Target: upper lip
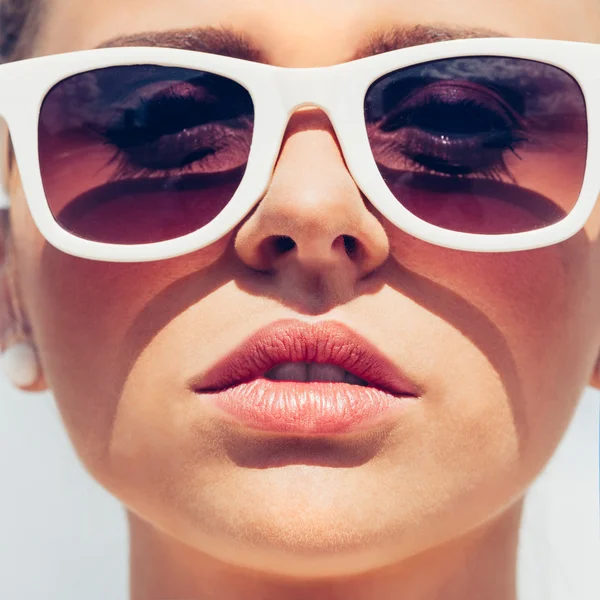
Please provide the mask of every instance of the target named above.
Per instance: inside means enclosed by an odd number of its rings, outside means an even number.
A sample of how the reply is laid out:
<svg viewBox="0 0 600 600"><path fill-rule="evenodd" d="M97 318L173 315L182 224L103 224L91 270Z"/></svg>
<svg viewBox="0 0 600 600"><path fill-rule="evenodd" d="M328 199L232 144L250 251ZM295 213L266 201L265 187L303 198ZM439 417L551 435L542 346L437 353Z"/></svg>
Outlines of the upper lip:
<svg viewBox="0 0 600 600"><path fill-rule="evenodd" d="M368 341L348 327L336 322L305 323L297 320L285 320L276 322L259 330L244 341L232 352L206 373L190 382L190 388L197 392L217 391L256 379L281 363L298 362L336 365L366 381L369 386L381 389L397 396L422 396L421 389L384 356Z"/></svg>

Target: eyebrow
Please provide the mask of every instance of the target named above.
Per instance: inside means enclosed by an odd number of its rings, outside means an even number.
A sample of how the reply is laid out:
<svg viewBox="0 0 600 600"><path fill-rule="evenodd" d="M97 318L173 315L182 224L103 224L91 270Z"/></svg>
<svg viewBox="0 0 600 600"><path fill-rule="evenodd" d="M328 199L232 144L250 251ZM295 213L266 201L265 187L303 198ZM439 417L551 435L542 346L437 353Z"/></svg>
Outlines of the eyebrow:
<svg viewBox="0 0 600 600"><path fill-rule="evenodd" d="M169 30L121 36L110 39L100 44L97 48L125 47L130 46L148 46L174 48L216 54L258 62L266 62L262 52L245 34L229 28L204 27L179 30Z"/></svg>
<svg viewBox="0 0 600 600"><path fill-rule="evenodd" d="M227 56L257 62L267 63L266 55L257 44L245 34L232 28L222 27L203 27L187 29L151 32L121 36L104 41L97 48L140 46L164 47L189 50ZM394 27L377 31L366 36L351 60L362 58L404 48L436 42L458 39L499 37L510 37L492 30L480 28L475 29L458 27L417 25L410 27Z"/></svg>
<svg viewBox="0 0 600 600"><path fill-rule="evenodd" d="M507 35L487 28L470 28L447 26L432 26L419 25L405 28L395 27L377 31L368 35L352 59L362 58L404 48L426 44L461 39L511 37Z"/></svg>

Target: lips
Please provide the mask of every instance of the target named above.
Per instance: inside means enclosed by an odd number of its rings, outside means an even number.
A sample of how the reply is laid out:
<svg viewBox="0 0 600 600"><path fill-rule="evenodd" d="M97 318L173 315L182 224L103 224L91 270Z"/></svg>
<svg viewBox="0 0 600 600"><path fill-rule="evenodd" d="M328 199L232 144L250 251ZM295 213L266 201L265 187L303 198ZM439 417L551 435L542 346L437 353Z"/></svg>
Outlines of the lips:
<svg viewBox="0 0 600 600"><path fill-rule="evenodd" d="M398 412L408 408L422 393L418 386L402 373L370 343L346 326L331 321L312 324L292 320L278 322L258 331L206 374L192 381L190 387L204 403L211 403L225 415L249 429L281 434L308 435L328 435L358 432L370 429L397 417Z"/></svg>
<svg viewBox="0 0 600 600"><path fill-rule="evenodd" d="M382 390L396 396L421 396L421 389L405 375L369 342L346 326L333 322L310 324L294 320L276 322L260 330L246 340L233 352L203 376L192 381L190 387L196 392L215 392L263 377L278 366L288 363L311 363L323 365L334 365L346 371L353 376L365 381L368 386Z"/></svg>

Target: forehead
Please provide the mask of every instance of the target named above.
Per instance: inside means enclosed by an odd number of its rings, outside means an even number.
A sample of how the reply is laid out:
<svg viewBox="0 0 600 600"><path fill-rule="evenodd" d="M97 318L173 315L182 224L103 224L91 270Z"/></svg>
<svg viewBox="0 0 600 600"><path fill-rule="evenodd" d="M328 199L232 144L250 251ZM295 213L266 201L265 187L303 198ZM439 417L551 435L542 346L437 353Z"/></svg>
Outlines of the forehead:
<svg viewBox="0 0 600 600"><path fill-rule="evenodd" d="M237 32L252 45L266 62L288 66L319 66L348 60L368 48L370 40L385 41L379 50L384 50L386 34L425 26L433 35L421 42L435 41L437 31L442 40L449 29L454 37L490 35L600 41L600 2L595 0L481 0L324 0L90 0L49 0L36 54L44 54L85 49L113 43L115 38L142 35L140 46L149 33L218 27ZM392 45L402 45L402 40L395 39Z"/></svg>

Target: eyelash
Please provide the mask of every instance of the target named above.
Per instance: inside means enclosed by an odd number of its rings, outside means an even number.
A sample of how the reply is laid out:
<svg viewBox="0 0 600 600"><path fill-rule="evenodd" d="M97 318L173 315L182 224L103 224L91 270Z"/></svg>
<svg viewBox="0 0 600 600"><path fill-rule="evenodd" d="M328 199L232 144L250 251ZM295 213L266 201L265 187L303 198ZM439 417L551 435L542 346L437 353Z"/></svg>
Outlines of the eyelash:
<svg viewBox="0 0 600 600"><path fill-rule="evenodd" d="M115 150L107 165L115 167L114 177L119 179L148 177L158 175L172 177L184 175L195 171L201 162L223 149L219 144L226 140L226 151L241 152L248 135L232 136L227 134L229 129L244 120L237 105L228 106L217 102L202 102L190 95L165 94L158 98L146 98L141 96L133 107L126 110L116 121L96 131L105 146ZM175 157L177 164L169 164Z"/></svg>
<svg viewBox="0 0 600 600"><path fill-rule="evenodd" d="M384 140L383 150L391 157L392 152L401 154L407 166L416 171L456 178L487 178L500 181L504 178L516 182L506 163L506 151L520 159L518 149L532 141L526 132L527 126L523 117L502 100L493 100L501 96L496 89L488 96L486 92L468 91L466 97L444 96L448 89L435 84L410 88L406 94L407 86L390 86L386 91L386 102L399 105L400 109L392 110L382 120L378 131L387 134L401 131L401 136ZM121 111L118 117L96 131L105 146L115 150L106 165L114 167L113 176L119 179L152 176L158 174L171 177L189 174L224 148L219 146L226 137L227 150L237 157L245 142L244 136L228 135L228 130L240 123L249 107L239 95L230 100L225 87L208 79L200 81L181 81L156 93L137 91L134 106L115 108ZM472 130L471 140L448 141L454 132L451 126L467 122L479 120L480 130ZM472 151L482 151L489 164L466 157ZM444 132L446 126L449 136L435 135ZM396 102L393 97L403 90ZM227 98L228 102L219 102L220 98Z"/></svg>
<svg viewBox="0 0 600 600"><path fill-rule="evenodd" d="M512 183L516 182L506 163L505 155L508 150L519 159L518 148L533 141L528 134L526 120L515 114L502 114L472 99L463 99L457 102L449 103L432 97L418 105L404 109L382 120L374 136L381 132L385 135L396 132L400 133L400 138L391 136L379 150L378 158L383 161L385 156L400 152L408 167L416 171L444 177L463 178L484 178L500 181L507 177ZM440 113L447 112L441 120L445 123L460 124L461 114L469 114L474 122L478 118L488 125L488 131L473 131L470 139L448 141L453 135L436 135L427 129L427 117L435 121L436 111ZM470 164L457 165L455 160L453 166L449 160L466 154L470 157L463 162ZM478 153L476 159L471 158L472 153ZM489 164L485 166L483 158L487 158ZM447 156L454 151L454 157ZM451 119L453 111L456 118ZM479 143L474 139L480 137ZM411 137L406 139L411 131ZM476 165L478 159L481 165Z"/></svg>

